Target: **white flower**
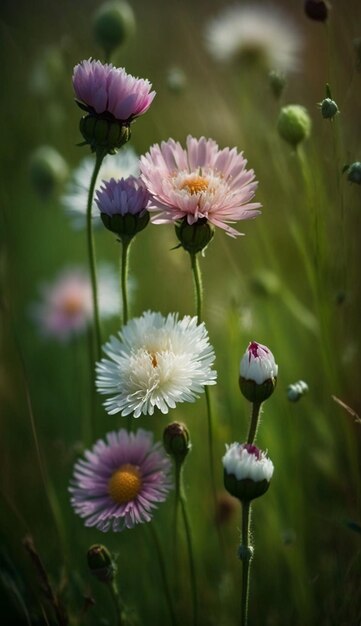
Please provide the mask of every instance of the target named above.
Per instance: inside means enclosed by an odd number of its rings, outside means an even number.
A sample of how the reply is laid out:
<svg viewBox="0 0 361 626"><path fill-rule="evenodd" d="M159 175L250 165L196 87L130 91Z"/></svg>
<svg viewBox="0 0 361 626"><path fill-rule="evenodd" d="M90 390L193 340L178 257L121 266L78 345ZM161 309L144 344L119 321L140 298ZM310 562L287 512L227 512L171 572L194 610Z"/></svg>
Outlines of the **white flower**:
<svg viewBox="0 0 361 626"><path fill-rule="evenodd" d="M235 59L253 60L261 63L269 69L275 69L285 72L296 69L298 64L297 59L301 46L301 38L295 27L286 14L276 6L258 6L254 4L244 5L235 4L225 9L220 15L209 22L206 28L206 44L209 51L217 61L229 61Z"/></svg>
<svg viewBox="0 0 361 626"><path fill-rule="evenodd" d="M61 199L62 204L69 215L72 219L72 226L76 229L84 228L86 223L86 214L88 194L91 178L94 168L94 157L87 157L82 160L72 176ZM116 179L125 178L131 175L135 176L139 176L139 159L136 153L132 147L126 146L119 152L114 155L107 155L104 159L98 177L98 183L95 191L100 189L102 181L108 181L112 178ZM95 201L93 201L92 212L94 224L101 225L101 219Z"/></svg>
<svg viewBox="0 0 361 626"><path fill-rule="evenodd" d="M82 267L74 266L63 270L52 283L48 283L42 286L42 298L40 302L32 306L32 314L38 324L40 332L46 336L52 336L61 341L65 341L77 334L84 332L88 324L92 323L93 312L91 282L87 271ZM120 299L118 295L118 282L116 276L109 266L101 263L98 273L98 293L100 316L104 319L118 314L120 309Z"/></svg>
<svg viewBox="0 0 361 626"><path fill-rule="evenodd" d="M270 481L274 470L274 466L271 460L267 457L265 453L252 444L240 444L236 442L226 446L227 451L222 460L224 468L227 474L236 476L237 480L250 479L255 482L259 482L265 480Z"/></svg>
<svg viewBox="0 0 361 626"><path fill-rule="evenodd" d="M265 346L256 342L251 342L248 346L246 351L240 362L240 375L242 379L254 381L257 385L261 385L268 380L273 380L277 378L278 370L278 366L271 351Z"/></svg>
<svg viewBox="0 0 361 626"><path fill-rule="evenodd" d="M216 383L216 371L210 370L215 358L204 323L197 325L197 317L186 316L179 321L177 314L170 314L165 318L159 313L147 311L139 318L132 319L119 333L119 339L113 336L103 349L108 358L103 358L97 365L97 378L96 383L98 392L112 396L103 403L108 413L113 414L120 412L124 416L133 413L136 418L143 414L153 415L156 406L164 415L179 402L193 402L204 390L204 386Z"/></svg>

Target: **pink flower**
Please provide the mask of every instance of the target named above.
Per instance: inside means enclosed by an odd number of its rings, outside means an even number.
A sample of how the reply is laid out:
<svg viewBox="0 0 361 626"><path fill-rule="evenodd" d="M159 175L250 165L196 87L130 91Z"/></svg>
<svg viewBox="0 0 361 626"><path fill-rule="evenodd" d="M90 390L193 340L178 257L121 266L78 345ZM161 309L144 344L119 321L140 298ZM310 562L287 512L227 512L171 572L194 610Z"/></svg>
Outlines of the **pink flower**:
<svg viewBox="0 0 361 626"><path fill-rule="evenodd" d="M126 72L124 68L117 68L110 64L103 64L99 61L90 59L84 60L74 67L73 76L73 86L77 99L89 113L110 114L117 120L128 123L148 110L155 96L155 91L150 92L152 85L148 80L136 78Z"/></svg>
<svg viewBox="0 0 361 626"><path fill-rule="evenodd" d="M116 180L113 178L108 181L103 181L102 186L96 193L96 197L95 201L101 213L104 213L110 216L118 214L123 216L129 213L133 215L141 214L145 212L149 197L149 194L142 180L130 175L127 179Z"/></svg>
<svg viewBox="0 0 361 626"><path fill-rule="evenodd" d="M188 136L186 149L172 139L152 146L147 154L141 157L141 175L151 195L151 200L147 210L161 212L152 221L157 224L170 223L186 218L189 225L203 218L226 231L228 235L235 237L241 234L227 224L256 217L259 213L260 202L251 202L258 184L253 170L246 170L247 160L235 149L225 148L220 150L215 140L203 138L198 139Z"/></svg>
<svg viewBox="0 0 361 626"><path fill-rule="evenodd" d="M254 341L249 344L245 353L241 360L240 367L240 376L246 380L252 380L258 385L262 385L266 381L276 379L278 374L278 366L271 351L265 346Z"/></svg>

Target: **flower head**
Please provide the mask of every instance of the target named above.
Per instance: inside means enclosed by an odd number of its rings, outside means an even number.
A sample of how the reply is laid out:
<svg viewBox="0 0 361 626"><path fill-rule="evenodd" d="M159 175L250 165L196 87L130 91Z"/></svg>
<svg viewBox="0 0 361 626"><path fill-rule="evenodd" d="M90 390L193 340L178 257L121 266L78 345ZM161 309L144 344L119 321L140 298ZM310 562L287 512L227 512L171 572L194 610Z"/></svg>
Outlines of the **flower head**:
<svg viewBox="0 0 361 626"><path fill-rule="evenodd" d="M94 168L94 157L85 157L74 171L71 179L62 198L62 203L66 211L72 220L72 226L76 229L85 228L86 222L86 215L87 199L91 178ZM134 149L129 146L124 146L121 151L112 156L108 155L103 160L97 180L104 182L114 178L116 179L139 175L139 158ZM94 199L92 209L92 217L95 225L101 225L100 217ZM101 183L99 183L96 189L99 189Z"/></svg>
<svg viewBox="0 0 361 626"><path fill-rule="evenodd" d="M251 202L257 187L254 171L246 169L247 161L234 147L220 150L215 140L202 138L198 139L188 136L186 149L172 139L152 146L150 150L140 161L141 175L151 195L149 210L161 212L151 220L157 224L178 222L184 218L190 225L207 220L213 225L224 229L230 236L235 237L241 234L227 224L258 216L260 204Z"/></svg>
<svg viewBox="0 0 361 626"><path fill-rule="evenodd" d="M240 362L240 387L243 394L250 402L262 402L268 398L273 392L276 385L278 370L278 366L271 351L265 346L254 341L249 343L247 349Z"/></svg>
<svg viewBox="0 0 361 626"><path fill-rule="evenodd" d="M142 180L135 177L131 176L125 179L105 181L102 186L97 192L95 200L100 212L103 223L108 229L118 234L122 240L130 240L139 232L145 228L149 221L149 214L146 208L149 198L149 194Z"/></svg>
<svg viewBox="0 0 361 626"><path fill-rule="evenodd" d="M260 496L267 491L274 469L273 463L264 452L252 444L240 444L236 442L226 446L226 453L222 459L224 470L224 480L226 489L234 496L242 500L250 500Z"/></svg>
<svg viewBox="0 0 361 626"><path fill-rule="evenodd" d="M123 416L133 414L136 418L143 414L153 415L156 406L163 414L168 413L169 408L175 408L177 402L193 402L203 390L205 385L215 384L216 372L211 369L215 357L213 349L209 343L207 331L204 323L197 325L197 317L186 316L179 321L177 314L170 314L165 318L159 313L147 311L140 318L134 318L124 326L118 338L113 336L103 349L108 358L103 358L97 365L97 378L96 383L98 392L112 396L103 404L110 415L120 412Z"/></svg>
<svg viewBox="0 0 361 626"><path fill-rule="evenodd" d="M61 341L67 340L71 337L84 331L93 318L91 282L88 274L82 267L74 267L63 270L53 283L44 285L41 302L33 307L33 313L42 334L54 337ZM119 311L120 303L117 295L117 279L107 266L102 265L99 272L99 293L100 313L103 318L111 317Z"/></svg>
<svg viewBox="0 0 361 626"><path fill-rule="evenodd" d="M301 47L301 38L295 27L284 12L275 6L257 6L253 4L243 5L236 4L225 9L220 15L209 22L206 28L206 44L209 51L216 60L225 61L237 60L249 64L257 64L270 69L280 70L284 72L297 69L299 52Z"/></svg>
<svg viewBox="0 0 361 626"><path fill-rule="evenodd" d="M123 123L128 123L146 112L149 108L155 96L155 91L150 92L151 84L147 79L140 79L126 73L125 68L117 68L110 64L103 64L99 61L90 59L84 60L74 67L73 76L73 86L77 99L89 113L101 115L106 114Z"/></svg>
<svg viewBox="0 0 361 626"><path fill-rule="evenodd" d="M69 490L72 494L71 503L77 514L84 518L86 527L95 527L104 532L111 530L117 532L133 527L137 524L150 521L152 517L151 511L156 508L158 503L165 500L172 486L171 477L171 463L159 443L153 444L153 434L142 429L130 434L124 429L106 434L105 440L98 440L91 450L85 452L85 458L80 460L75 464L73 476Z"/></svg>

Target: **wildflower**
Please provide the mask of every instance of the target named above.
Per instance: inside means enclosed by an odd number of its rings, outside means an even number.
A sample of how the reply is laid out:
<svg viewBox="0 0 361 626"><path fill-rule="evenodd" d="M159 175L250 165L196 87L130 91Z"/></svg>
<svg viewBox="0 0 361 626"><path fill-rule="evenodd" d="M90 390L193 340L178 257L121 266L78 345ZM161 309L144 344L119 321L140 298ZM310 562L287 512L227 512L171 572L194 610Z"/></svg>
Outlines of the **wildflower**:
<svg viewBox="0 0 361 626"><path fill-rule="evenodd" d="M172 139L152 146L147 154L141 157L140 164L141 175L151 195L148 210L160 213L151 219L155 224L178 223L181 219L185 225L210 226L217 226L225 230L229 236L235 237L241 234L227 224L256 217L259 213L260 202L251 202L258 184L255 180L254 170L246 170L247 161L242 153L238 154L236 148L227 148L220 150L215 140L202 138L198 139L188 136L186 149Z"/></svg>
<svg viewBox="0 0 361 626"><path fill-rule="evenodd" d="M295 148L310 135L311 127L311 120L307 111L303 106L297 105L289 105L282 108L278 117L277 126L278 131L281 137Z"/></svg>
<svg viewBox="0 0 361 626"><path fill-rule="evenodd" d="M241 444L236 442L226 446L226 453L222 459L224 470L224 481L225 487L230 494L242 501L249 501L262 495L268 490L274 469L273 463L264 452L252 444Z"/></svg>
<svg viewBox="0 0 361 626"><path fill-rule="evenodd" d="M113 232L117 233L122 241L129 241L139 232L145 228L149 221L149 214L146 208L149 198L149 194L142 180L133 176L131 176L126 179L116 180L113 178L109 181L105 181L102 186L97 192L95 201L99 209L104 226Z"/></svg>
<svg viewBox="0 0 361 626"><path fill-rule="evenodd" d="M155 96L155 91L150 92L151 84L148 80L136 78L126 72L124 68L117 68L110 64L103 64L99 61L88 59L75 66L73 74L73 85L78 105L88 114L80 120L80 129L86 143L90 145L93 151L100 147L106 152L113 152L130 139L130 123L148 110Z"/></svg>
<svg viewBox="0 0 361 626"><path fill-rule="evenodd" d="M92 321L93 314L91 286L90 278L87 272L79 267L71 267L61 272L53 283L44 285L42 291L42 301L33 307L33 313L42 334L53 337L61 341L65 341L77 334L84 332L86 328ZM102 265L99 272L99 291L100 313L103 319L117 314L120 306L119 299L115 294L117 294L117 279L107 266Z"/></svg>
<svg viewBox="0 0 361 626"><path fill-rule="evenodd" d="M208 24L205 31L206 45L211 55L218 61L224 62L231 61L239 61L246 65L258 65L267 69L275 69L286 73L298 68L298 58L301 47L301 38L294 25L283 11L273 6L236 5L228 7L217 17L212 19Z"/></svg>
<svg viewBox="0 0 361 626"><path fill-rule="evenodd" d="M86 224L86 212L88 195L91 178L94 168L94 159L86 156L75 170L65 190L65 194L62 196L61 201L67 213L71 218L72 227L76 229L85 228ZM108 155L104 157L98 177L98 181L107 181L113 178L126 178L131 175L138 176L139 172L139 158L133 148L129 146L125 146L121 151L113 156ZM92 208L92 217L95 225L100 225L101 222L97 207L94 200ZM99 190L100 183L97 188Z"/></svg>
<svg viewBox="0 0 361 626"><path fill-rule="evenodd" d="M120 412L124 416L131 414L136 418L143 414L153 415L156 407L164 414L168 413L169 408L175 408L177 402L193 402L204 391L203 386L215 384L216 372L211 370L215 357L213 349L209 343L207 331L204 323L197 325L197 317L186 316L179 321L177 314L170 314L165 318L161 314L148 311L138 318L133 319L125 325L119 334L119 338L112 336L103 349L108 358L103 358L97 365L97 377L96 384L99 392L106 395L113 395L103 403L108 413L113 414Z"/></svg>
<svg viewBox="0 0 361 626"><path fill-rule="evenodd" d="M297 402L304 394L308 392L308 384L301 380L297 382L289 385L287 389L287 396L290 402Z"/></svg>
<svg viewBox="0 0 361 626"><path fill-rule="evenodd" d="M106 2L99 7L96 12L93 19L93 29L95 38L98 44L103 48L106 58L109 58L113 51L127 40L135 32L135 17L131 6L126 2L122 0L111 1Z"/></svg>
<svg viewBox="0 0 361 626"><path fill-rule="evenodd" d="M253 341L249 344L245 353L240 362L240 375L239 382L242 393L250 402L262 402L268 398L273 392L275 388L277 380L278 368L272 353L266 346Z"/></svg>
<svg viewBox="0 0 361 626"><path fill-rule="evenodd" d="M124 429L119 430L106 435L105 440L99 439L90 451L86 451L84 457L75 464L73 476L69 489L72 495L71 504L78 515L85 519L85 527L95 527L103 532L111 531L119 532L126 528L133 528L136 524L152 521L152 510L156 508L158 503L165 500L172 486L171 477L171 464L160 443L153 444L153 434L142 429L130 434Z"/></svg>

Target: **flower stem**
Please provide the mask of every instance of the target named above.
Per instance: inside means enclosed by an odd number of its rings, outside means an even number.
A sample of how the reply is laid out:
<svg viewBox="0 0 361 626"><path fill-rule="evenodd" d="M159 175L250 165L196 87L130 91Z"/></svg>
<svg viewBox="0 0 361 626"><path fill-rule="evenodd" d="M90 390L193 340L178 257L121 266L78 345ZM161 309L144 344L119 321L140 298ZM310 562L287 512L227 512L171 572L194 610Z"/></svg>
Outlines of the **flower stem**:
<svg viewBox="0 0 361 626"><path fill-rule="evenodd" d="M214 470L215 464L214 464L213 441L213 426L212 411L209 387L205 385L205 394L207 411L208 433L208 442L210 466L210 473L214 505L214 509L216 512L217 500L216 482ZM201 272L197 254L193 253L190 253L191 262L195 291L195 298L198 323L201 323L202 319L203 299L203 289ZM220 541L222 543L219 525L217 524Z"/></svg>
<svg viewBox="0 0 361 626"><path fill-rule="evenodd" d="M129 256L129 252L131 241L130 239L128 240L123 240L122 243L121 266L121 286L123 314L122 317L122 321L123 325L127 324L129 316L128 294L127 283L128 276Z"/></svg>
<svg viewBox="0 0 361 626"><path fill-rule="evenodd" d="M198 320L199 324L202 320L203 291L202 280L201 274L198 257L196 253L190 253L192 271L193 275L195 294L196 308Z"/></svg>
<svg viewBox="0 0 361 626"><path fill-rule="evenodd" d="M193 611L193 626L196 626L198 622L198 594L197 585L195 564L193 548L192 535L190 522L187 509L186 497L184 492L182 470L182 466L176 464L176 473L178 470L179 476L179 487L180 485L179 497L187 544L190 572L190 578L192 599Z"/></svg>
<svg viewBox="0 0 361 626"><path fill-rule="evenodd" d="M250 545L250 521L251 505L249 501L242 501L242 542L240 548L240 557L242 561L242 595L241 618L241 626L247 626L248 620L248 607L249 597L250 575L250 567L252 556L252 549Z"/></svg>
<svg viewBox="0 0 361 626"><path fill-rule="evenodd" d="M251 421L250 423L249 430L247 438L247 443L252 445L256 437L259 419L260 415L261 405L262 403L253 402L252 405Z"/></svg>
<svg viewBox="0 0 361 626"><path fill-rule="evenodd" d="M123 626L123 621L122 617L123 609L123 604L121 600L116 582L114 580L107 584L109 591L113 601L116 617L116 626Z"/></svg>
<svg viewBox="0 0 361 626"><path fill-rule="evenodd" d="M172 596L168 582L168 580L165 563L160 541L155 527L153 523L149 523L148 527L152 536L156 550L163 583L165 596L167 601L172 626L177 626L176 614L174 608Z"/></svg>
<svg viewBox="0 0 361 626"><path fill-rule="evenodd" d="M99 360L101 356L101 336L100 321L98 303L97 287L96 266L95 250L92 226L92 209L94 192L97 178L101 165L106 153L103 149L96 152L96 159L88 194L86 221L87 229L87 241L88 257L92 290L93 309L94 321L94 330L96 342L96 351L97 359Z"/></svg>

